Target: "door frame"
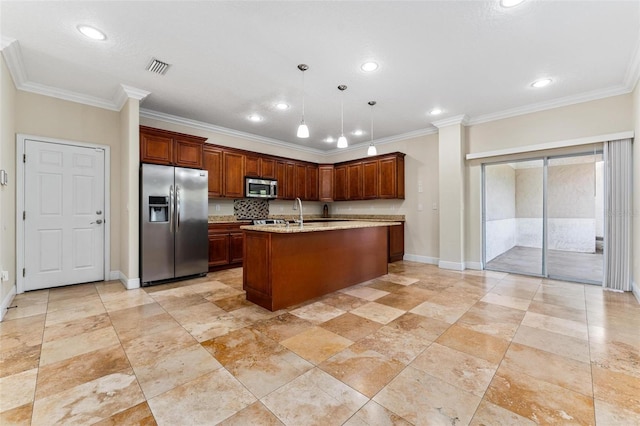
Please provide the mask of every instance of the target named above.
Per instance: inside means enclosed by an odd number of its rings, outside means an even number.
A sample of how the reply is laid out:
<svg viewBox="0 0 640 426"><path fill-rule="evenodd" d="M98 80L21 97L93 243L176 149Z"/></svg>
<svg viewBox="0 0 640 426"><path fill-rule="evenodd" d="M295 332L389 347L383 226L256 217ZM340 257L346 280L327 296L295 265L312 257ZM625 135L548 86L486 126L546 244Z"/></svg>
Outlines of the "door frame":
<svg viewBox="0 0 640 426"><path fill-rule="evenodd" d="M74 146L74 147L99 149L104 151L104 225L104 280L110 280L110 236L111 232L110 201L110 146L106 145L53 138L23 134L17 134L16 139L16 291L19 295L25 291L24 278L21 271L25 266L25 227L22 219L25 203L25 164L23 160L25 152L25 145L27 140L54 144Z"/></svg>

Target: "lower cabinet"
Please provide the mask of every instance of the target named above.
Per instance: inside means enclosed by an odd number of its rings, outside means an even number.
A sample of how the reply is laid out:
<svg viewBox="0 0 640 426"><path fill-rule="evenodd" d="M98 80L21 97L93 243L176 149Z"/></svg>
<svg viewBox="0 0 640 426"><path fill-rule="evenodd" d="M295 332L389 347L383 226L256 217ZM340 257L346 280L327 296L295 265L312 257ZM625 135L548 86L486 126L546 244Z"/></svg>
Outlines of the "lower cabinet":
<svg viewBox="0 0 640 426"><path fill-rule="evenodd" d="M388 229L388 263L399 261L403 259L404 253L404 222L399 225L389 226Z"/></svg>
<svg viewBox="0 0 640 426"><path fill-rule="evenodd" d="M243 260L243 234L239 227L245 224L231 223L214 223L208 225L209 256L208 265L210 271L242 266Z"/></svg>

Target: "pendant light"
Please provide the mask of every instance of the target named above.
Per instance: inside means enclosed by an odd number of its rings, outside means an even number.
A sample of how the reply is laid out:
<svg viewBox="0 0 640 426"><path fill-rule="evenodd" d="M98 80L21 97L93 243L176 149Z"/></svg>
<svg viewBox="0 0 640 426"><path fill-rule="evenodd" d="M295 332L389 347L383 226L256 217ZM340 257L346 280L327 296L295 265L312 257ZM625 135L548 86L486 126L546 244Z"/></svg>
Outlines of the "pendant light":
<svg viewBox="0 0 640 426"><path fill-rule="evenodd" d="M345 85L339 85L338 88L342 93L341 102L341 136L338 138L337 145L338 148L346 148L348 147L348 143L346 138L344 135L344 92L347 88L347 86Z"/></svg>
<svg viewBox="0 0 640 426"><path fill-rule="evenodd" d="M305 64L298 64L298 68L302 73L303 88L302 109L302 119L297 131L297 138L309 138L309 131L304 119L305 107L305 95L304 88L305 90L304 79L304 71L308 70L309 66Z"/></svg>
<svg viewBox="0 0 640 426"><path fill-rule="evenodd" d="M373 142L373 106L376 105L376 101L369 101L367 104L371 106L370 113L370 117L371 129L370 131L371 141L367 151L367 155L369 156L373 156L377 155L377 150Z"/></svg>

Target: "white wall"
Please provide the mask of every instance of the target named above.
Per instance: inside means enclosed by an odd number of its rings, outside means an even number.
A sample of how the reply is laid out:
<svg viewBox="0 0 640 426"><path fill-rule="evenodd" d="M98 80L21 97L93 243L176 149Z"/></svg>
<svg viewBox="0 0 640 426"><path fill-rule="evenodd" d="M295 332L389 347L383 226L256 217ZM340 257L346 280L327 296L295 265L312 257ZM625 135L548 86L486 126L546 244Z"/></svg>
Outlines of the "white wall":
<svg viewBox="0 0 640 426"><path fill-rule="evenodd" d="M9 271L9 280L0 283L0 320L2 319L16 289L15 222L15 196L16 192L15 163L15 150L16 146L15 129L15 116L16 90L4 59L0 53L0 169L7 171L8 175L8 185L0 187L0 270Z"/></svg>

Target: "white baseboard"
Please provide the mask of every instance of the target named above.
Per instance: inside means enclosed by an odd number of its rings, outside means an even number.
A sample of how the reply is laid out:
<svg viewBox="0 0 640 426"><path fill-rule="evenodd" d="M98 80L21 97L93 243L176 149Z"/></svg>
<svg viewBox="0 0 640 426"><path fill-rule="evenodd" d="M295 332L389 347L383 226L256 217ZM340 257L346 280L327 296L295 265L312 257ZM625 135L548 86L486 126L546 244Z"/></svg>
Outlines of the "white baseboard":
<svg viewBox="0 0 640 426"><path fill-rule="evenodd" d="M446 269L461 271L465 270L465 265L464 263L445 261L440 260L438 263L439 268Z"/></svg>
<svg viewBox="0 0 640 426"><path fill-rule="evenodd" d="M124 285L128 290L140 288L140 279L138 278L134 278L130 279L125 276L122 272L119 272L119 279Z"/></svg>
<svg viewBox="0 0 640 426"><path fill-rule="evenodd" d="M2 301L2 303L0 306L0 322L3 320L8 308L16 295L16 287L14 284L11 288L11 290L5 297Z"/></svg>
<svg viewBox="0 0 640 426"><path fill-rule="evenodd" d="M483 267L481 262L465 262L464 264L466 269L479 270L483 270Z"/></svg>
<svg viewBox="0 0 640 426"><path fill-rule="evenodd" d="M438 258L410 254L406 254L403 256L403 260L412 261L421 263L437 265L438 263Z"/></svg>
<svg viewBox="0 0 640 426"><path fill-rule="evenodd" d="M109 281L118 280L120 279L121 272L119 271L110 271L109 277L108 279Z"/></svg>
<svg viewBox="0 0 640 426"><path fill-rule="evenodd" d="M637 301L640 303L640 286L635 281L632 281L632 291Z"/></svg>

